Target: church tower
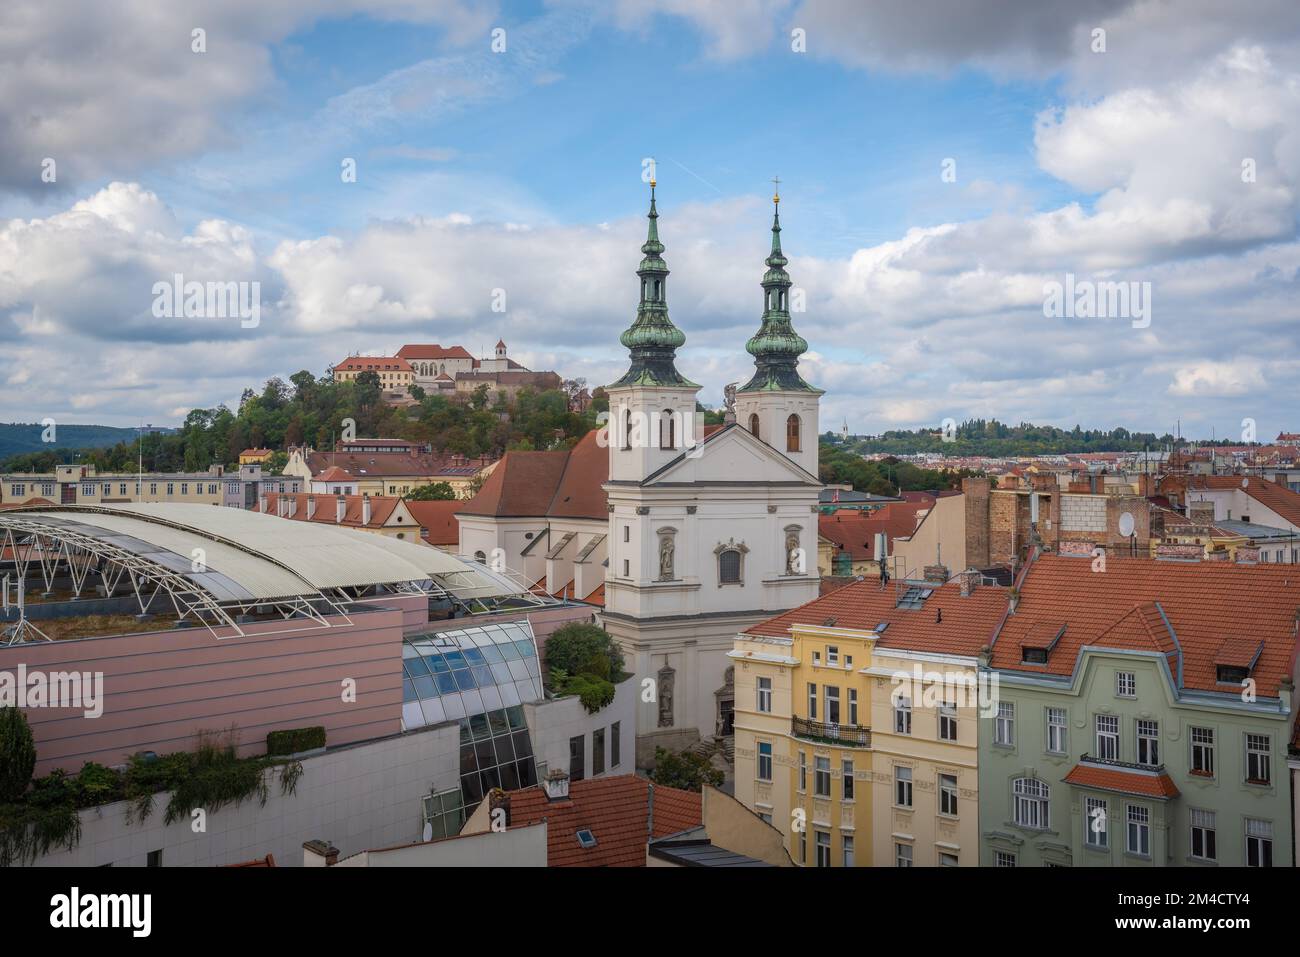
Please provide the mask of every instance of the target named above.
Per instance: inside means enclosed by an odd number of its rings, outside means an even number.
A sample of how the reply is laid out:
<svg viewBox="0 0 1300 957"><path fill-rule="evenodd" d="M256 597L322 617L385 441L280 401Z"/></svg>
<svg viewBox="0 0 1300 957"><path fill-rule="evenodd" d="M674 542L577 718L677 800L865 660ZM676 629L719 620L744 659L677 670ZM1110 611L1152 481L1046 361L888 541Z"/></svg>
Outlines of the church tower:
<svg viewBox="0 0 1300 957"><path fill-rule="evenodd" d="M783 454L813 476L818 476L819 400L823 392L803 380L798 371L799 358L808 348L807 342L794 331L790 316L790 278L784 267L789 263L780 249L779 192L773 196L774 210L771 251L765 262L767 268L761 283L764 293L764 307L760 329L746 344L747 351L754 356L756 369L752 378L737 391L735 407L737 423Z"/></svg>
<svg viewBox="0 0 1300 957"><path fill-rule="evenodd" d="M655 183L652 179L647 240L641 247L643 258L637 270L640 281L640 298L635 320L619 339L630 352L630 368L618 381L606 387L609 400L610 481L639 482L679 456L697 441L695 412L699 385L684 378L675 368L676 350L685 343L685 336L669 319L666 297L668 269L662 255L665 248L658 238Z"/></svg>

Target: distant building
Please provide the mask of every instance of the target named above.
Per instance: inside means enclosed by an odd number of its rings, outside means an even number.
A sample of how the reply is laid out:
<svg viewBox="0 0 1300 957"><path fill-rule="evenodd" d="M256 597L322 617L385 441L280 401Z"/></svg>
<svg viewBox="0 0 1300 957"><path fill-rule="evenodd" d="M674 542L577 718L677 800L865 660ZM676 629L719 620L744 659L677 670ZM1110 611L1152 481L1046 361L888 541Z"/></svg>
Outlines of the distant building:
<svg viewBox="0 0 1300 957"><path fill-rule="evenodd" d="M454 453L432 453L427 445L398 439L363 438L339 443L333 452L318 452L308 447L291 447L284 473L299 477L304 483L313 482L330 491L337 485L341 487L346 479L352 494L403 496L425 484L447 483L459 497L469 498L493 465L486 456L473 459Z"/></svg>
<svg viewBox="0 0 1300 957"><path fill-rule="evenodd" d="M267 488L288 493L302 489L302 480L292 476L263 476L261 465L244 465L236 472L228 472L223 465L215 465L201 473L98 473L94 465L58 465L54 473L16 473L0 476L0 503L21 503L36 496L61 505L95 505L134 502L173 502L217 505L251 509L262 490Z"/></svg>
<svg viewBox="0 0 1300 957"><path fill-rule="evenodd" d="M371 371L378 377L381 388L387 392L405 392L414 381L413 371L409 363L402 357L380 357L354 356L346 359L333 367L333 378L335 382L355 381L360 374Z"/></svg>
<svg viewBox="0 0 1300 957"><path fill-rule="evenodd" d="M301 493L294 495L280 495L271 493L262 495L255 510L286 519L346 527L407 541L418 542L422 540L421 528L407 507L405 501L399 497L359 495Z"/></svg>
<svg viewBox="0 0 1300 957"><path fill-rule="evenodd" d="M254 464L259 465L263 465L267 464L275 452L270 449L262 448L254 449L250 448L242 451L239 456L239 463L241 466Z"/></svg>

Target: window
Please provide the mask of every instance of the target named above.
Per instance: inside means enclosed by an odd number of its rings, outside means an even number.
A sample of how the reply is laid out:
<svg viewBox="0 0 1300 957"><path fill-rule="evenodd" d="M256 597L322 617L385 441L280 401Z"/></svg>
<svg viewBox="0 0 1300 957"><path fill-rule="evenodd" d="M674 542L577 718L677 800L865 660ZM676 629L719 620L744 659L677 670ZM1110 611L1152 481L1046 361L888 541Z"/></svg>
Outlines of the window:
<svg viewBox="0 0 1300 957"><path fill-rule="evenodd" d="M627 559L623 559L623 577L630 577L630 561Z"/></svg>
<svg viewBox="0 0 1300 957"><path fill-rule="evenodd" d="M959 860L958 855L941 851L938 856L939 860L939 866L944 867L955 867L959 866Z"/></svg>
<svg viewBox="0 0 1300 957"><path fill-rule="evenodd" d="M598 775L604 772L605 768L605 729L602 728L593 730L593 774Z"/></svg>
<svg viewBox="0 0 1300 957"><path fill-rule="evenodd" d="M998 706L995 722L995 743L1004 746L1015 746L1015 704L1010 702L1001 702Z"/></svg>
<svg viewBox="0 0 1300 957"><path fill-rule="evenodd" d="M1104 849L1108 847L1108 802L1104 799L1088 796L1085 800L1085 843L1092 848Z"/></svg>
<svg viewBox="0 0 1300 957"><path fill-rule="evenodd" d="M835 686L824 686L825 703L826 707L825 713L826 721L831 724L836 725L840 724L840 705L839 688Z"/></svg>
<svg viewBox="0 0 1300 957"><path fill-rule="evenodd" d="M622 450L629 450L632 448L631 441L631 431L632 419L630 410L625 410L623 418L623 433Z"/></svg>
<svg viewBox="0 0 1300 957"><path fill-rule="evenodd" d="M895 766L895 806L910 808L913 804L912 770L907 767Z"/></svg>
<svg viewBox="0 0 1300 957"><path fill-rule="evenodd" d="M1050 788L1045 782L1032 778L1018 778L1013 783L1014 807L1014 821L1019 827L1048 830L1050 818L1050 808L1049 804Z"/></svg>
<svg viewBox="0 0 1300 957"><path fill-rule="evenodd" d="M1247 818L1246 823L1246 866L1253 867L1272 867L1272 860L1273 827L1271 822Z"/></svg>
<svg viewBox="0 0 1300 957"><path fill-rule="evenodd" d="M913 866L913 849L910 844L896 843L896 861L897 867L903 868L905 867L909 868Z"/></svg>
<svg viewBox="0 0 1300 957"><path fill-rule="evenodd" d="M1150 836L1149 809L1145 807L1136 805L1127 805L1127 838L1126 849L1129 853L1144 856L1150 856Z"/></svg>
<svg viewBox="0 0 1300 957"><path fill-rule="evenodd" d="M798 755L799 778L798 791L806 791L807 787L807 771L806 756L804 752L800 751Z"/></svg>
<svg viewBox="0 0 1300 957"><path fill-rule="evenodd" d="M854 798L854 768L852 760L842 760L842 798L846 801L852 801Z"/></svg>
<svg viewBox="0 0 1300 957"><path fill-rule="evenodd" d="M734 549L727 549L719 553L718 560L718 571L720 583L741 583L741 555L739 551Z"/></svg>
<svg viewBox="0 0 1300 957"><path fill-rule="evenodd" d="M894 719L895 733L907 735L911 735L911 727L912 715L910 698L900 696L895 699L894 712Z"/></svg>
<svg viewBox="0 0 1300 957"><path fill-rule="evenodd" d="M761 713L771 713L772 709L772 678L762 677L757 678L757 711Z"/></svg>
<svg viewBox="0 0 1300 957"><path fill-rule="evenodd" d="M854 867L854 838L848 835L842 836L842 858L844 867Z"/></svg>
<svg viewBox="0 0 1300 957"><path fill-rule="evenodd" d="M772 759L773 747L771 743L759 743L758 748L758 755L757 776L759 780L771 782L772 778Z"/></svg>
<svg viewBox="0 0 1300 957"><path fill-rule="evenodd" d="M808 683L807 688L808 716L809 720L815 720L817 716L817 687L815 683Z"/></svg>
<svg viewBox="0 0 1300 957"><path fill-rule="evenodd" d="M1159 755L1159 726L1157 721L1140 719L1136 723L1137 745L1137 763L1149 766L1156 766L1160 764Z"/></svg>
<svg viewBox="0 0 1300 957"><path fill-rule="evenodd" d="M1268 735L1246 734L1246 782L1252 784L1267 785L1271 783L1271 770L1270 741Z"/></svg>
<svg viewBox="0 0 1300 957"><path fill-rule="evenodd" d="M957 711L955 703L945 701L940 704L938 716L938 735L940 740L957 741Z"/></svg>
<svg viewBox="0 0 1300 957"><path fill-rule="evenodd" d="M1017 859L1015 853L1003 852L1000 851L996 853L996 867L1001 868L1013 868L1017 866Z"/></svg>
<svg viewBox="0 0 1300 957"><path fill-rule="evenodd" d="M630 525L623 525L623 541L626 543L630 541Z"/></svg>
<svg viewBox="0 0 1300 957"><path fill-rule="evenodd" d="M794 452L800 452L800 418L796 415L792 414L787 418L786 431L787 451Z"/></svg>
<svg viewBox="0 0 1300 957"><path fill-rule="evenodd" d="M800 831L800 864L806 864L807 858L807 834L806 830Z"/></svg>
<svg viewBox="0 0 1300 957"><path fill-rule="evenodd" d="M816 866L820 868L823 867L830 867L831 863L830 858L830 836L829 832L818 830L815 833Z"/></svg>
<svg viewBox="0 0 1300 957"><path fill-rule="evenodd" d="M611 726L611 751L610 764L611 768L616 768L620 765L621 759L621 726L620 722L614 722Z"/></svg>
<svg viewBox="0 0 1300 957"><path fill-rule="evenodd" d="M147 867L162 867L163 852L162 848L148 852L147 859Z"/></svg>
<svg viewBox="0 0 1300 957"><path fill-rule="evenodd" d="M465 821L465 808L461 788L457 786L440 792L435 792L424 797L422 801L422 811L424 822L430 825L433 839L457 836Z"/></svg>
<svg viewBox="0 0 1300 957"><path fill-rule="evenodd" d="M858 710L857 689L848 689L848 708L849 712L848 717L849 723L856 726L858 723Z"/></svg>
<svg viewBox="0 0 1300 957"><path fill-rule="evenodd" d="M671 450L676 448L675 420L672 410L664 409L661 414L660 425L660 449Z"/></svg>
<svg viewBox="0 0 1300 957"><path fill-rule="evenodd" d="M1063 754L1067 752L1067 714L1064 708L1046 708L1047 728L1047 751L1052 753Z"/></svg>
<svg viewBox="0 0 1300 957"><path fill-rule="evenodd" d="M958 790L957 779L955 775L939 774L939 813L948 816L958 816Z"/></svg>
<svg viewBox="0 0 1300 957"><path fill-rule="evenodd" d="M570 750L569 771L570 781L576 781L583 780L585 776L585 735L570 737Z"/></svg>
<svg viewBox="0 0 1300 957"><path fill-rule="evenodd" d="M831 792L830 775L830 757L814 756L814 794L818 797L829 797Z"/></svg>
<svg viewBox="0 0 1300 957"><path fill-rule="evenodd" d="M1217 860L1216 837L1216 812L1192 808L1190 812L1190 838L1191 856L1198 859L1212 861Z"/></svg>
<svg viewBox="0 0 1300 957"><path fill-rule="evenodd" d="M827 646L826 653L827 665L833 667L838 667L839 662L838 647L836 646Z"/></svg>
<svg viewBox="0 0 1300 957"><path fill-rule="evenodd" d="M1128 672L1116 672L1116 693L1117 697L1133 698L1137 696L1136 687L1136 677L1134 673Z"/></svg>
<svg viewBox="0 0 1300 957"><path fill-rule="evenodd" d="M1206 776L1213 776L1215 772L1215 733L1213 729L1193 727L1190 730L1191 752L1191 773Z"/></svg>
<svg viewBox="0 0 1300 957"><path fill-rule="evenodd" d="M1095 720L1096 724L1096 756L1103 760L1118 760L1119 754L1119 716L1107 715L1097 715Z"/></svg>

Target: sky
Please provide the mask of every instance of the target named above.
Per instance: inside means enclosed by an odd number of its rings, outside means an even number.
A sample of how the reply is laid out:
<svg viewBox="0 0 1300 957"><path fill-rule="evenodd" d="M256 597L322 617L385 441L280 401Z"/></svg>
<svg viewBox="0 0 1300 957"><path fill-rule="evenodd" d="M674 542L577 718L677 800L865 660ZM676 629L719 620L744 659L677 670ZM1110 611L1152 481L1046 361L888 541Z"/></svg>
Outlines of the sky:
<svg viewBox="0 0 1300 957"><path fill-rule="evenodd" d="M236 406L243 389L307 368L318 375L349 354L390 354L406 343L458 344L483 355L502 337L516 361L598 385L616 380L628 363L617 336L634 318L652 160L673 322L688 336L676 363L711 407L753 368L743 345L759 326L774 176L780 177L783 248L805 308L792 318L810 345L800 372L823 390L822 427L864 434L983 417L1018 422L1236 438L1249 422L1261 439L1300 428L1300 7L1291 1L1011 0L991 6L933 0L864 4L850 0L631 0L476 3L430 0L229 0L219 3L6 0L0 25L0 421L177 425L192 407ZM259 318L159 316L155 283L258 282ZM1120 282L1134 293L1130 311L1095 317L1047 308L1051 290Z"/></svg>

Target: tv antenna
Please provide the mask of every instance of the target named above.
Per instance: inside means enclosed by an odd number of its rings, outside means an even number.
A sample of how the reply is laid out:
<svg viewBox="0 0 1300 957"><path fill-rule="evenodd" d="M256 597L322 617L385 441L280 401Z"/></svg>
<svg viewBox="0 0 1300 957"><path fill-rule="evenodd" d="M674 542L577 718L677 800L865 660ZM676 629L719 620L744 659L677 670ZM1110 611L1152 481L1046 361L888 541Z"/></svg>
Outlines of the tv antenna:
<svg viewBox="0 0 1300 957"><path fill-rule="evenodd" d="M5 575L0 586L2 593L2 606L6 620L12 607L17 609L18 617L14 623L5 625L0 635L0 644L10 645L40 640L53 641L25 616L25 577L21 576L17 579L15 601L11 602L10 575Z"/></svg>

